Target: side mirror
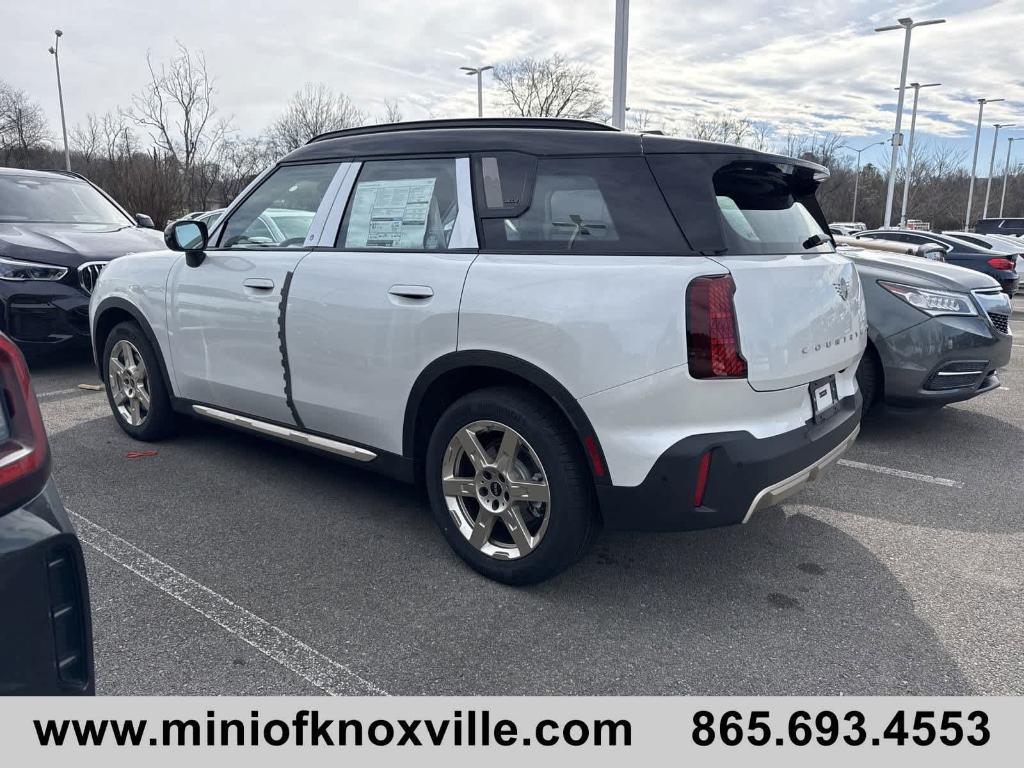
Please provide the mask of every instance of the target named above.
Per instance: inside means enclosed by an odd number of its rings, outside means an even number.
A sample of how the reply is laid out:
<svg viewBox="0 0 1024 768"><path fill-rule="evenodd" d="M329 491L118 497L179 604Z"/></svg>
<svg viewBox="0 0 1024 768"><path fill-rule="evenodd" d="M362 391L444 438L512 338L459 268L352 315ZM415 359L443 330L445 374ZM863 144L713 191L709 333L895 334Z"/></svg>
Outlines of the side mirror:
<svg viewBox="0 0 1024 768"><path fill-rule="evenodd" d="M172 223L165 229L164 236L165 243L169 249L176 251L184 251L186 256L186 264L190 267L198 267L205 258L205 251L208 241L208 232L205 223L192 220L181 220Z"/></svg>
<svg viewBox="0 0 1024 768"><path fill-rule="evenodd" d="M153 220L150 216L140 213L136 213L135 219L138 226L143 228L154 229L156 228Z"/></svg>

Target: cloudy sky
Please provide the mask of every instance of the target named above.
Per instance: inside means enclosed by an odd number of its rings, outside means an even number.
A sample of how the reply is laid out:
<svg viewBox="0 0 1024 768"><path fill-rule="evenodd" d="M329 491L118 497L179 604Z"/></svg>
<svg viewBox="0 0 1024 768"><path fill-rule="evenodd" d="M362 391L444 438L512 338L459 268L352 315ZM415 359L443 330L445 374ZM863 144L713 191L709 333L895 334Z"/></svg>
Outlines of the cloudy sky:
<svg viewBox="0 0 1024 768"><path fill-rule="evenodd" d="M55 26L64 29L61 59L69 123L127 104L146 79L146 50L158 60L172 55L176 40L204 52L217 81L219 110L243 133L256 133L278 113L287 97L306 81L322 81L348 94L371 114L381 112L384 99L397 99L406 118L472 115L475 111L474 81L457 70L462 65L488 64L523 55L542 56L557 52L592 65L605 83L610 103L614 0L272 0L219 0L164 2L149 0L5 0L0 44L0 76L43 103L55 132L59 125L52 59L47 53ZM982 148L991 147L991 122L1024 123L1024 0L963 0L903 2L884 0L690 0L631 0L628 105L652 111L655 123L728 112L771 123L779 132L842 132L854 144L885 138L892 130L903 38L902 32L872 33L872 29L903 16L949 19L947 23L915 30L909 79L944 84L922 92L918 127L926 142L949 141L967 152L972 147L978 97L1007 99L986 109Z"/></svg>

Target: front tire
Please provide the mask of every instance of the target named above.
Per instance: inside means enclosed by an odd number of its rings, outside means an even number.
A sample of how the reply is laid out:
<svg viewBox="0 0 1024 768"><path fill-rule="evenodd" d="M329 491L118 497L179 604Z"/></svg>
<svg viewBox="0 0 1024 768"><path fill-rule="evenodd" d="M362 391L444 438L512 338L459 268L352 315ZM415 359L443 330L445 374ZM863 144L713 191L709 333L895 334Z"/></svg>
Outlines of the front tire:
<svg viewBox="0 0 1024 768"><path fill-rule="evenodd" d="M856 378L862 397L862 418L867 415L879 396L881 373L879 364L872 349L870 347L865 350L856 372Z"/></svg>
<svg viewBox="0 0 1024 768"><path fill-rule="evenodd" d="M175 417L156 353L139 326L133 322L123 322L114 327L106 339L103 350L103 376L109 404L119 425L129 436L142 441L158 441L173 432Z"/></svg>
<svg viewBox="0 0 1024 768"><path fill-rule="evenodd" d="M552 577L579 559L593 539L597 523L589 474L575 436L560 413L543 398L521 390L497 387L472 392L452 404L439 419L428 442L425 464L427 490L435 519L452 548L473 568L489 578L515 586L536 583Z"/></svg>

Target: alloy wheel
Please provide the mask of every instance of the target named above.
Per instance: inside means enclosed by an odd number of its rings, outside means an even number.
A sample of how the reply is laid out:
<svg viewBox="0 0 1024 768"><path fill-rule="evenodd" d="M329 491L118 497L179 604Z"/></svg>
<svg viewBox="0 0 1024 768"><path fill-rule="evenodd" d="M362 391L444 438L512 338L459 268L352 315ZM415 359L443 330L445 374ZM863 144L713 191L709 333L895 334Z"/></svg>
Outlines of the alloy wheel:
<svg viewBox="0 0 1024 768"><path fill-rule="evenodd" d="M108 381L112 399L119 414L129 425L137 427L142 425L148 416L151 405L151 398L146 365L139 351L130 341L123 339L115 343L111 351L108 366Z"/></svg>
<svg viewBox="0 0 1024 768"><path fill-rule="evenodd" d="M490 420L474 422L457 431L449 442L442 464L442 490L449 513L461 533L475 549L493 558L509 560L524 557L536 549L547 531L551 512L550 490L546 473L534 449L519 433L506 425Z"/></svg>

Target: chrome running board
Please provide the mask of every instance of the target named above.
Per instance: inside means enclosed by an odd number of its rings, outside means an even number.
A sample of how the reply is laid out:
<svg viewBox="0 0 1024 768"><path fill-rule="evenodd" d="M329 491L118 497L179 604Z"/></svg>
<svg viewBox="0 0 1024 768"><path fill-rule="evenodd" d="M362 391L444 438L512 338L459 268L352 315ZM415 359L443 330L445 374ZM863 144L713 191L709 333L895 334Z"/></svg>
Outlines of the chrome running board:
<svg viewBox="0 0 1024 768"><path fill-rule="evenodd" d="M754 512L774 505L793 495L805 485L818 477L822 471L839 459L854 442L860 431L859 423L851 434L832 450L810 466L783 480L758 492L741 523L746 523Z"/></svg>
<svg viewBox="0 0 1024 768"><path fill-rule="evenodd" d="M193 409L197 414L241 428L359 461L367 462L377 458L377 454L365 449L335 440L307 433L302 431L202 405L192 405Z"/></svg>

